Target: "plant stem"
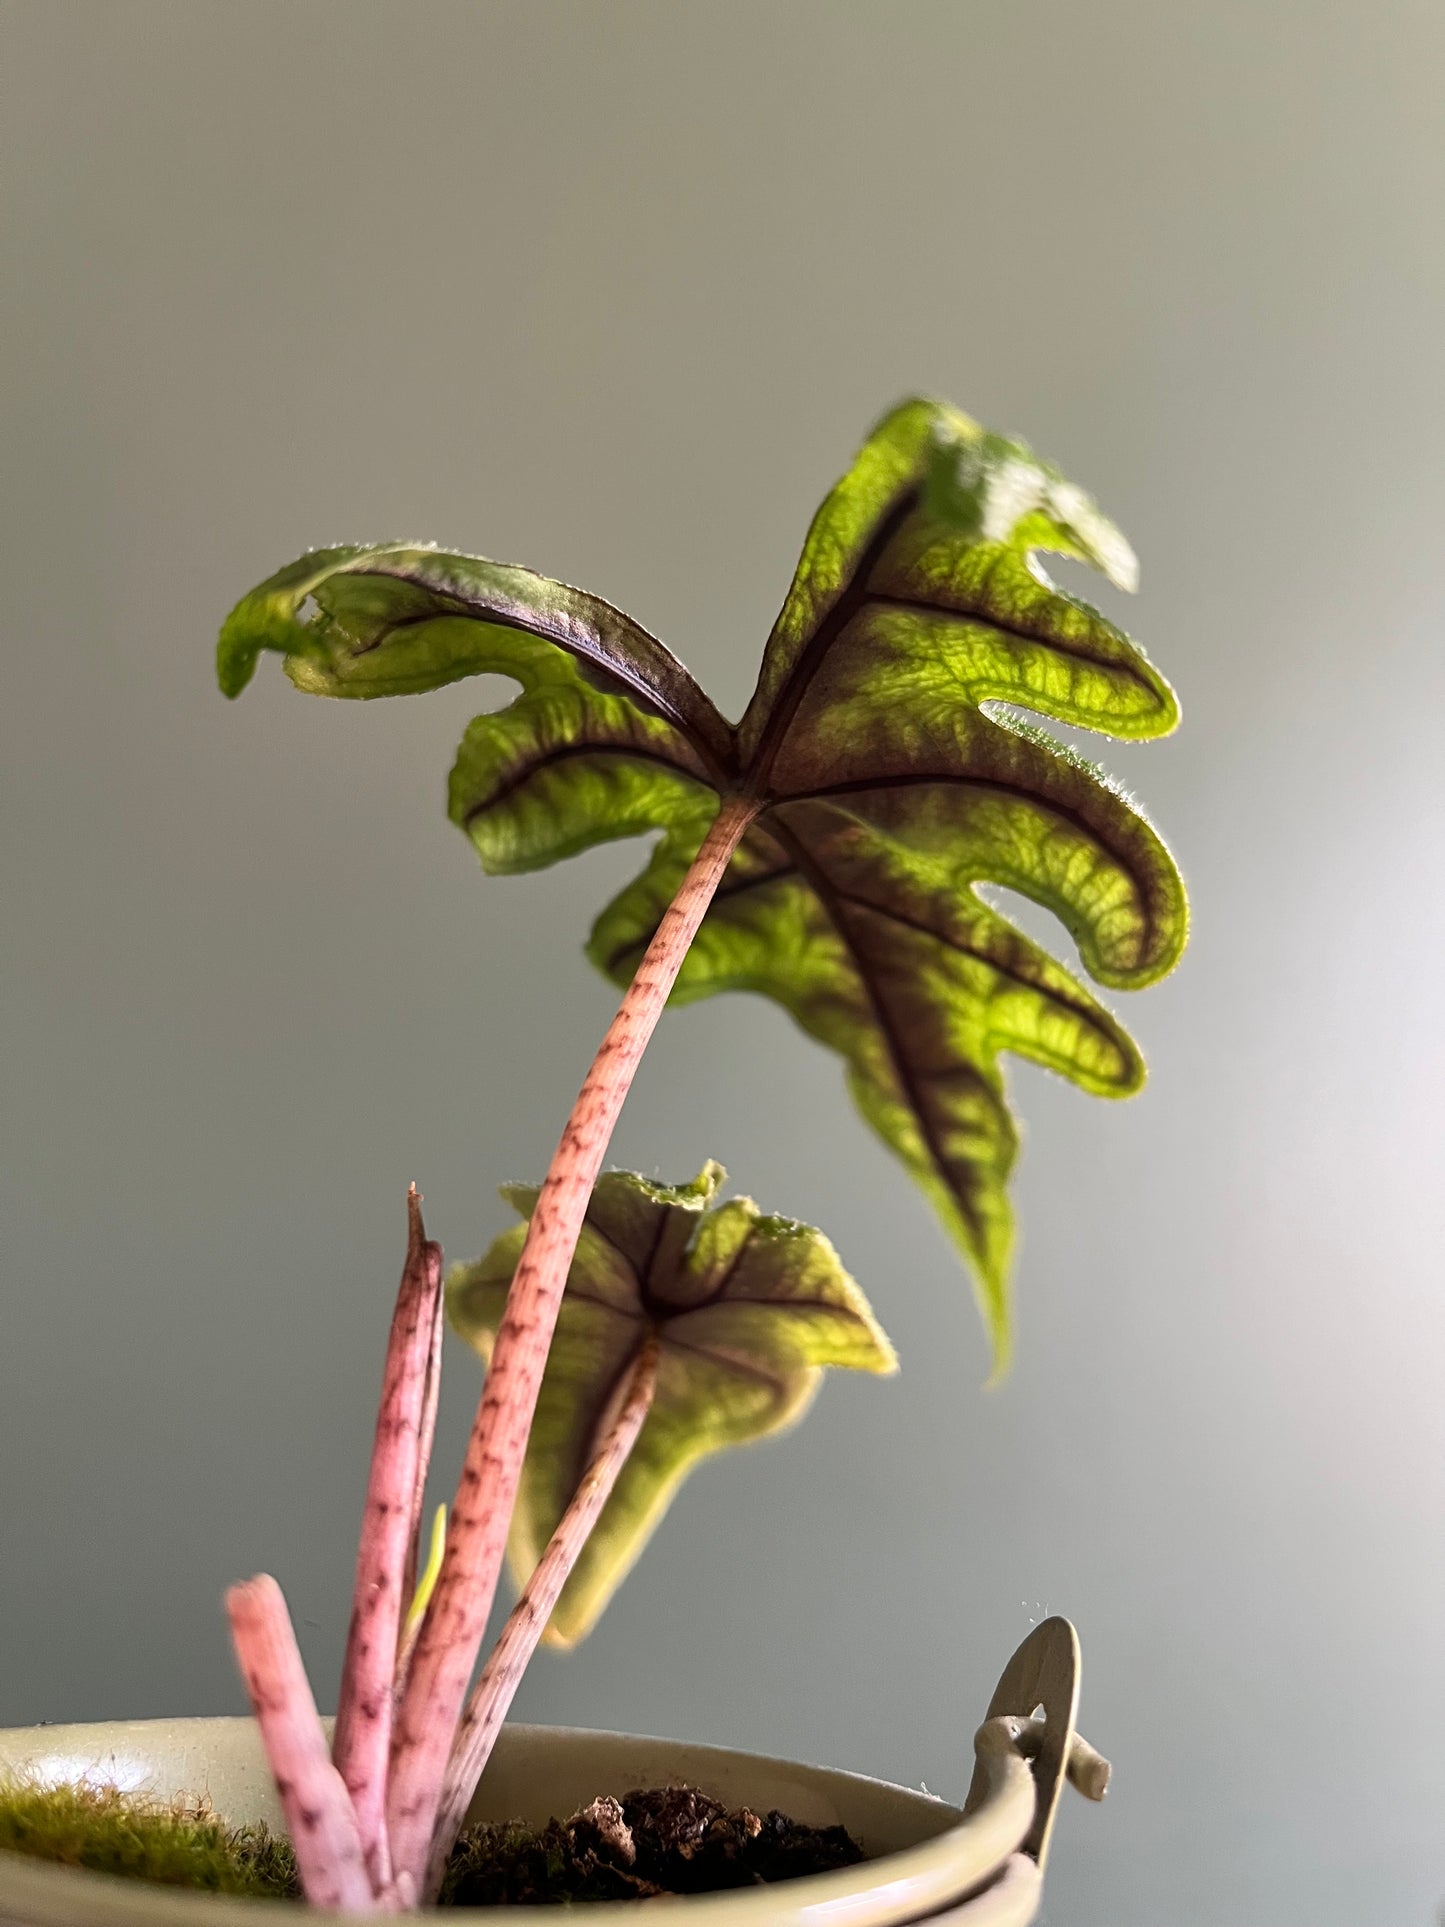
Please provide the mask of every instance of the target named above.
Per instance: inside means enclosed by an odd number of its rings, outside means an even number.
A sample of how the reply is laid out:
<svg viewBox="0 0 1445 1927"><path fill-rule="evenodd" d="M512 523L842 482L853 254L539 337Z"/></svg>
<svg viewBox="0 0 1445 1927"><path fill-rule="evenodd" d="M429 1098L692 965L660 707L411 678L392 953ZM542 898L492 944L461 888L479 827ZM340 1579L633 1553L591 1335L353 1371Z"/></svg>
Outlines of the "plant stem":
<svg viewBox="0 0 1445 1927"><path fill-rule="evenodd" d="M412 1184L408 1197L408 1249L389 1335L357 1561L354 1596L331 1755L350 1795L373 1889L380 1894L391 1886L391 1871L385 1816L395 1677L403 1616L409 1599L406 1574L415 1567L415 1542L434 1426L438 1355L442 1322L442 1247L426 1239L417 1189Z"/></svg>
<svg viewBox="0 0 1445 1927"><path fill-rule="evenodd" d="M758 806L750 800L726 798L651 942L581 1088L538 1197L495 1341L448 1528L445 1561L418 1640L395 1729L387 1820L394 1867L422 1883L449 1751L496 1587L527 1439L568 1271L595 1180L630 1083L702 918Z"/></svg>
<svg viewBox="0 0 1445 1927"><path fill-rule="evenodd" d="M656 1387L659 1347L655 1333L649 1332L631 1370L598 1429L601 1442L504 1627L472 1691L453 1744L432 1841L426 1898L434 1900L469 1804L519 1684L568 1579L630 1453L648 1413Z"/></svg>
<svg viewBox="0 0 1445 1927"><path fill-rule="evenodd" d="M305 1896L316 1908L361 1913L377 1911L378 1904L368 1871L350 1794L331 1760L282 1593L273 1577L264 1574L228 1590L226 1602L236 1653L281 1801Z"/></svg>

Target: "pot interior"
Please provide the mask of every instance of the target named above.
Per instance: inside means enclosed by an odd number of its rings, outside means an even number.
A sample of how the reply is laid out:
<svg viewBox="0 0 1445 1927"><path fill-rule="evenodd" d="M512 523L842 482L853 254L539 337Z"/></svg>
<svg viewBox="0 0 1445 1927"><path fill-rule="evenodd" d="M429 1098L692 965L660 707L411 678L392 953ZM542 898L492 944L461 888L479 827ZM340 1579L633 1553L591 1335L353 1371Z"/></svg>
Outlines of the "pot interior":
<svg viewBox="0 0 1445 1927"><path fill-rule="evenodd" d="M859 1775L715 1747L629 1735L519 1724L505 1726L469 1809L469 1820L544 1822L569 1816L598 1796L687 1782L730 1807L777 1808L809 1826L844 1825L872 1858L912 1846L957 1824L958 1810L932 1796ZM254 1723L247 1717L46 1726L0 1731L0 1768L29 1772L50 1783L88 1779L166 1798L177 1792L204 1794L230 1825L261 1821L281 1830L282 1817Z"/></svg>
<svg viewBox="0 0 1445 1927"><path fill-rule="evenodd" d="M901 1854L886 1871L871 1864L772 1886L647 1903L649 1921L684 1911L693 1927L719 1921L850 1927L917 1917L961 1892L975 1875L944 1836L959 1826L959 1810L928 1795L863 1776L724 1749L642 1737L522 1725L505 1726L469 1811L471 1819L544 1821L569 1815L600 1795L687 1782L731 1807L778 1808L808 1825L845 1825L872 1861ZM52 1783L90 1779L151 1795L205 1794L226 1822L283 1824L256 1729L249 1717L34 1727L0 1732L0 1772L19 1771ZM276 1924L275 1905L122 1882L0 1854L0 1921L34 1927L188 1927L190 1923ZM617 1917L615 1904L570 1907L569 1917ZM447 1918L480 1920L481 1910L455 1910ZM520 1909L489 1909L486 1917L518 1917Z"/></svg>

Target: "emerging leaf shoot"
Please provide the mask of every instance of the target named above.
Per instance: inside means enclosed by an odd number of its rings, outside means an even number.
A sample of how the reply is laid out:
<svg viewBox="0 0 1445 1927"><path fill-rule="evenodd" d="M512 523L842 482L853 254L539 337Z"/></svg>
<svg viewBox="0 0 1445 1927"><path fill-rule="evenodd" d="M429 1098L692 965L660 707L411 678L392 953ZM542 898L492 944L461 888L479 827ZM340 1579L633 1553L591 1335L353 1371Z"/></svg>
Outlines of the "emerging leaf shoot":
<svg viewBox="0 0 1445 1927"><path fill-rule="evenodd" d="M668 649L609 603L525 570L416 546L332 548L306 556L245 597L224 626L218 659L222 687L238 694L264 648L281 650L298 689L345 698L421 692L479 672L512 676L523 693L467 729L450 782L450 811L492 874L534 870L609 839L659 831L650 863L597 919L588 954L616 983L627 984L722 803L747 810L750 820L677 980L677 1003L736 988L768 995L842 1058L860 1112L912 1172L969 1262L1000 1364L1008 1348L1012 1216L1005 1189L1018 1146L998 1058L1014 1050L1098 1095L1128 1096L1145 1074L1136 1046L1076 977L979 897L976 884L1004 885L1048 907L1065 923L1089 975L1110 988L1137 988L1163 976L1178 958L1187 930L1184 888L1172 858L1141 813L1097 770L999 704L1133 740L1168 734L1179 713L1171 689L1118 627L1050 582L1036 559L1047 550L1095 565L1120 588L1135 583L1129 545L1085 495L1025 449L945 406L915 399L886 416L817 513L743 720L730 726Z"/></svg>
<svg viewBox="0 0 1445 1927"><path fill-rule="evenodd" d="M774 1433L795 1422L810 1405L828 1365L886 1374L897 1367L891 1346L828 1239L809 1226L762 1213L749 1198L715 1203L725 1172L710 1162L691 1184L673 1188L624 1171L605 1174L594 1189L570 1272L538 1402L511 1528L509 1560L517 1585L523 1587L581 1481L620 1387L626 1386L649 1338L658 1344L656 1384L648 1416L553 1613L547 1638L568 1646L585 1636L636 1559L689 1469L709 1454ZM448 1314L455 1328L487 1358L503 1309L526 1228L503 1232L482 1260L452 1268L446 1283ZM502 1193L527 1219L538 1195L532 1187L508 1186Z"/></svg>

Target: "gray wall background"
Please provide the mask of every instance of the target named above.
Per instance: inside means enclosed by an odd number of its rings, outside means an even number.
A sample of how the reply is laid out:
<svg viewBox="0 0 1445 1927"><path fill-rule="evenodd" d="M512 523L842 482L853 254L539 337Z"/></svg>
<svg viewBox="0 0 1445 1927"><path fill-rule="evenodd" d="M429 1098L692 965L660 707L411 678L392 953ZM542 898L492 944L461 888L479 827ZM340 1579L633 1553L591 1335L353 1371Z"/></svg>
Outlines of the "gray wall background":
<svg viewBox="0 0 1445 1927"><path fill-rule="evenodd" d="M363 709L300 702L271 665L236 709L214 693L209 653L219 617L252 581L314 542L412 534L525 561L608 594L666 636L729 708L741 707L812 507L880 408L921 387L1027 436L1097 494L1136 540L1146 586L1126 616L1183 692L1187 727L1168 745L1106 753L1167 829L1191 876L1197 932L1183 968L1125 1009L1153 1064L1146 1096L1112 1109L1022 1069L1020 1353L1012 1379L986 1395L984 1346L962 1277L923 1205L846 1107L836 1066L760 1003L727 1000L666 1021L615 1142L616 1159L680 1178L715 1153L762 1202L826 1224L890 1327L906 1366L895 1383L833 1381L798 1435L702 1471L591 1644L535 1665L520 1716L691 1735L843 1764L958 1794L992 1675L1034 1617L1065 1609L1084 1634L1086 1729L1119 1768L1107 1809L1067 1812L1050 1920L1218 1927L1408 1927L1445 1899L1442 1086L1442 400L1445 17L1432 0L823 5L13 1L3 12L5 1272L0 1381L0 1720L240 1710L217 1602L224 1583L264 1566L284 1580L323 1694L333 1691L382 1337L413 1176L452 1256L475 1252L506 1220L494 1184L539 1173L613 1001L578 953L590 911L636 859L625 847L531 880L487 882L443 814L443 779L463 720L504 686ZM477 1381L455 1349L437 1463L455 1465Z"/></svg>

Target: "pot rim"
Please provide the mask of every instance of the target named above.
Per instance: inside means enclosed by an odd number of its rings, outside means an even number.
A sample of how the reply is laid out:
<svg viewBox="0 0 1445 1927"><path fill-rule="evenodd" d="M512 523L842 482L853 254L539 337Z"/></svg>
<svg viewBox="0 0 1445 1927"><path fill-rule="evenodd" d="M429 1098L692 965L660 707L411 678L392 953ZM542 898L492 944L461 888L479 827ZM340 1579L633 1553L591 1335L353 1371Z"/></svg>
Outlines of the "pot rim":
<svg viewBox="0 0 1445 1927"><path fill-rule="evenodd" d="M866 1835L866 1813L900 1819L937 1816L945 1823L920 1840L850 1867L765 1886L650 1900L648 1918L677 1927L896 1927L945 1912L953 1927L1014 1927L1033 1919L1058 1796L1066 1776L1097 1800L1107 1784L1108 1766L1076 1733L1080 1646L1072 1624L1056 1616L1035 1627L1009 1661L974 1740L975 1768L964 1808L877 1778L728 1748L566 1727L504 1726L477 1799L484 1799L492 1772L505 1776L509 1754L522 1777L524 1755L581 1751L588 1772L642 1786L696 1779L735 1800L750 1775L793 1781L795 1792L838 1792L844 1821ZM270 1783L255 1723L248 1717L31 1727L0 1731L0 1767L43 1774L49 1756L52 1780L84 1778L92 1747L109 1753L113 1777L126 1736L134 1746L130 1784L137 1791L161 1775L173 1793L205 1788L205 1740L218 1760L222 1739L231 1741L234 1788L218 1809L267 1806ZM0 1850L0 1921L28 1927L276 1927L275 1901L171 1888L43 1862ZM536 1927L535 1908L447 1908L458 1921ZM568 1916L582 1927L602 1927L625 1901L569 1905ZM376 1927L377 1915L329 1914L347 1927ZM570 1801L559 1788L544 1798L569 1811L597 1794ZM753 1794L745 1804L773 1804Z"/></svg>
<svg viewBox="0 0 1445 1927"><path fill-rule="evenodd" d="M587 1729L517 1724L502 1729L509 1751L588 1747L616 1754L620 1772L630 1749L644 1749L696 1763L662 1778L702 1778L732 1770L788 1773L828 1794L889 1795L936 1809L944 1826L920 1842L844 1868L772 1885L650 1900L647 1919L707 1927L891 1927L948 1906L987 1878L1019 1847L1034 1820L1034 1784L1026 1763L1014 1753L1002 1762L992 1796L965 1819L958 1808L933 1796L870 1776L738 1749ZM71 1927L83 1916L95 1927L195 1927L224 1919L236 1927L276 1927L276 1901L162 1886L35 1860L0 1850L0 1920L13 1919L30 1927ZM196 1742L218 1744L255 1728L248 1716L0 1729L0 1756L14 1762L63 1760L70 1776L93 1747L114 1759L119 1728L142 1755L148 1731L187 1729ZM444 1917L466 1923L535 1921L535 1907L446 1908ZM592 1927L614 1920L626 1901L569 1904L568 1919ZM376 1915L345 1914L327 1918L375 1927Z"/></svg>

